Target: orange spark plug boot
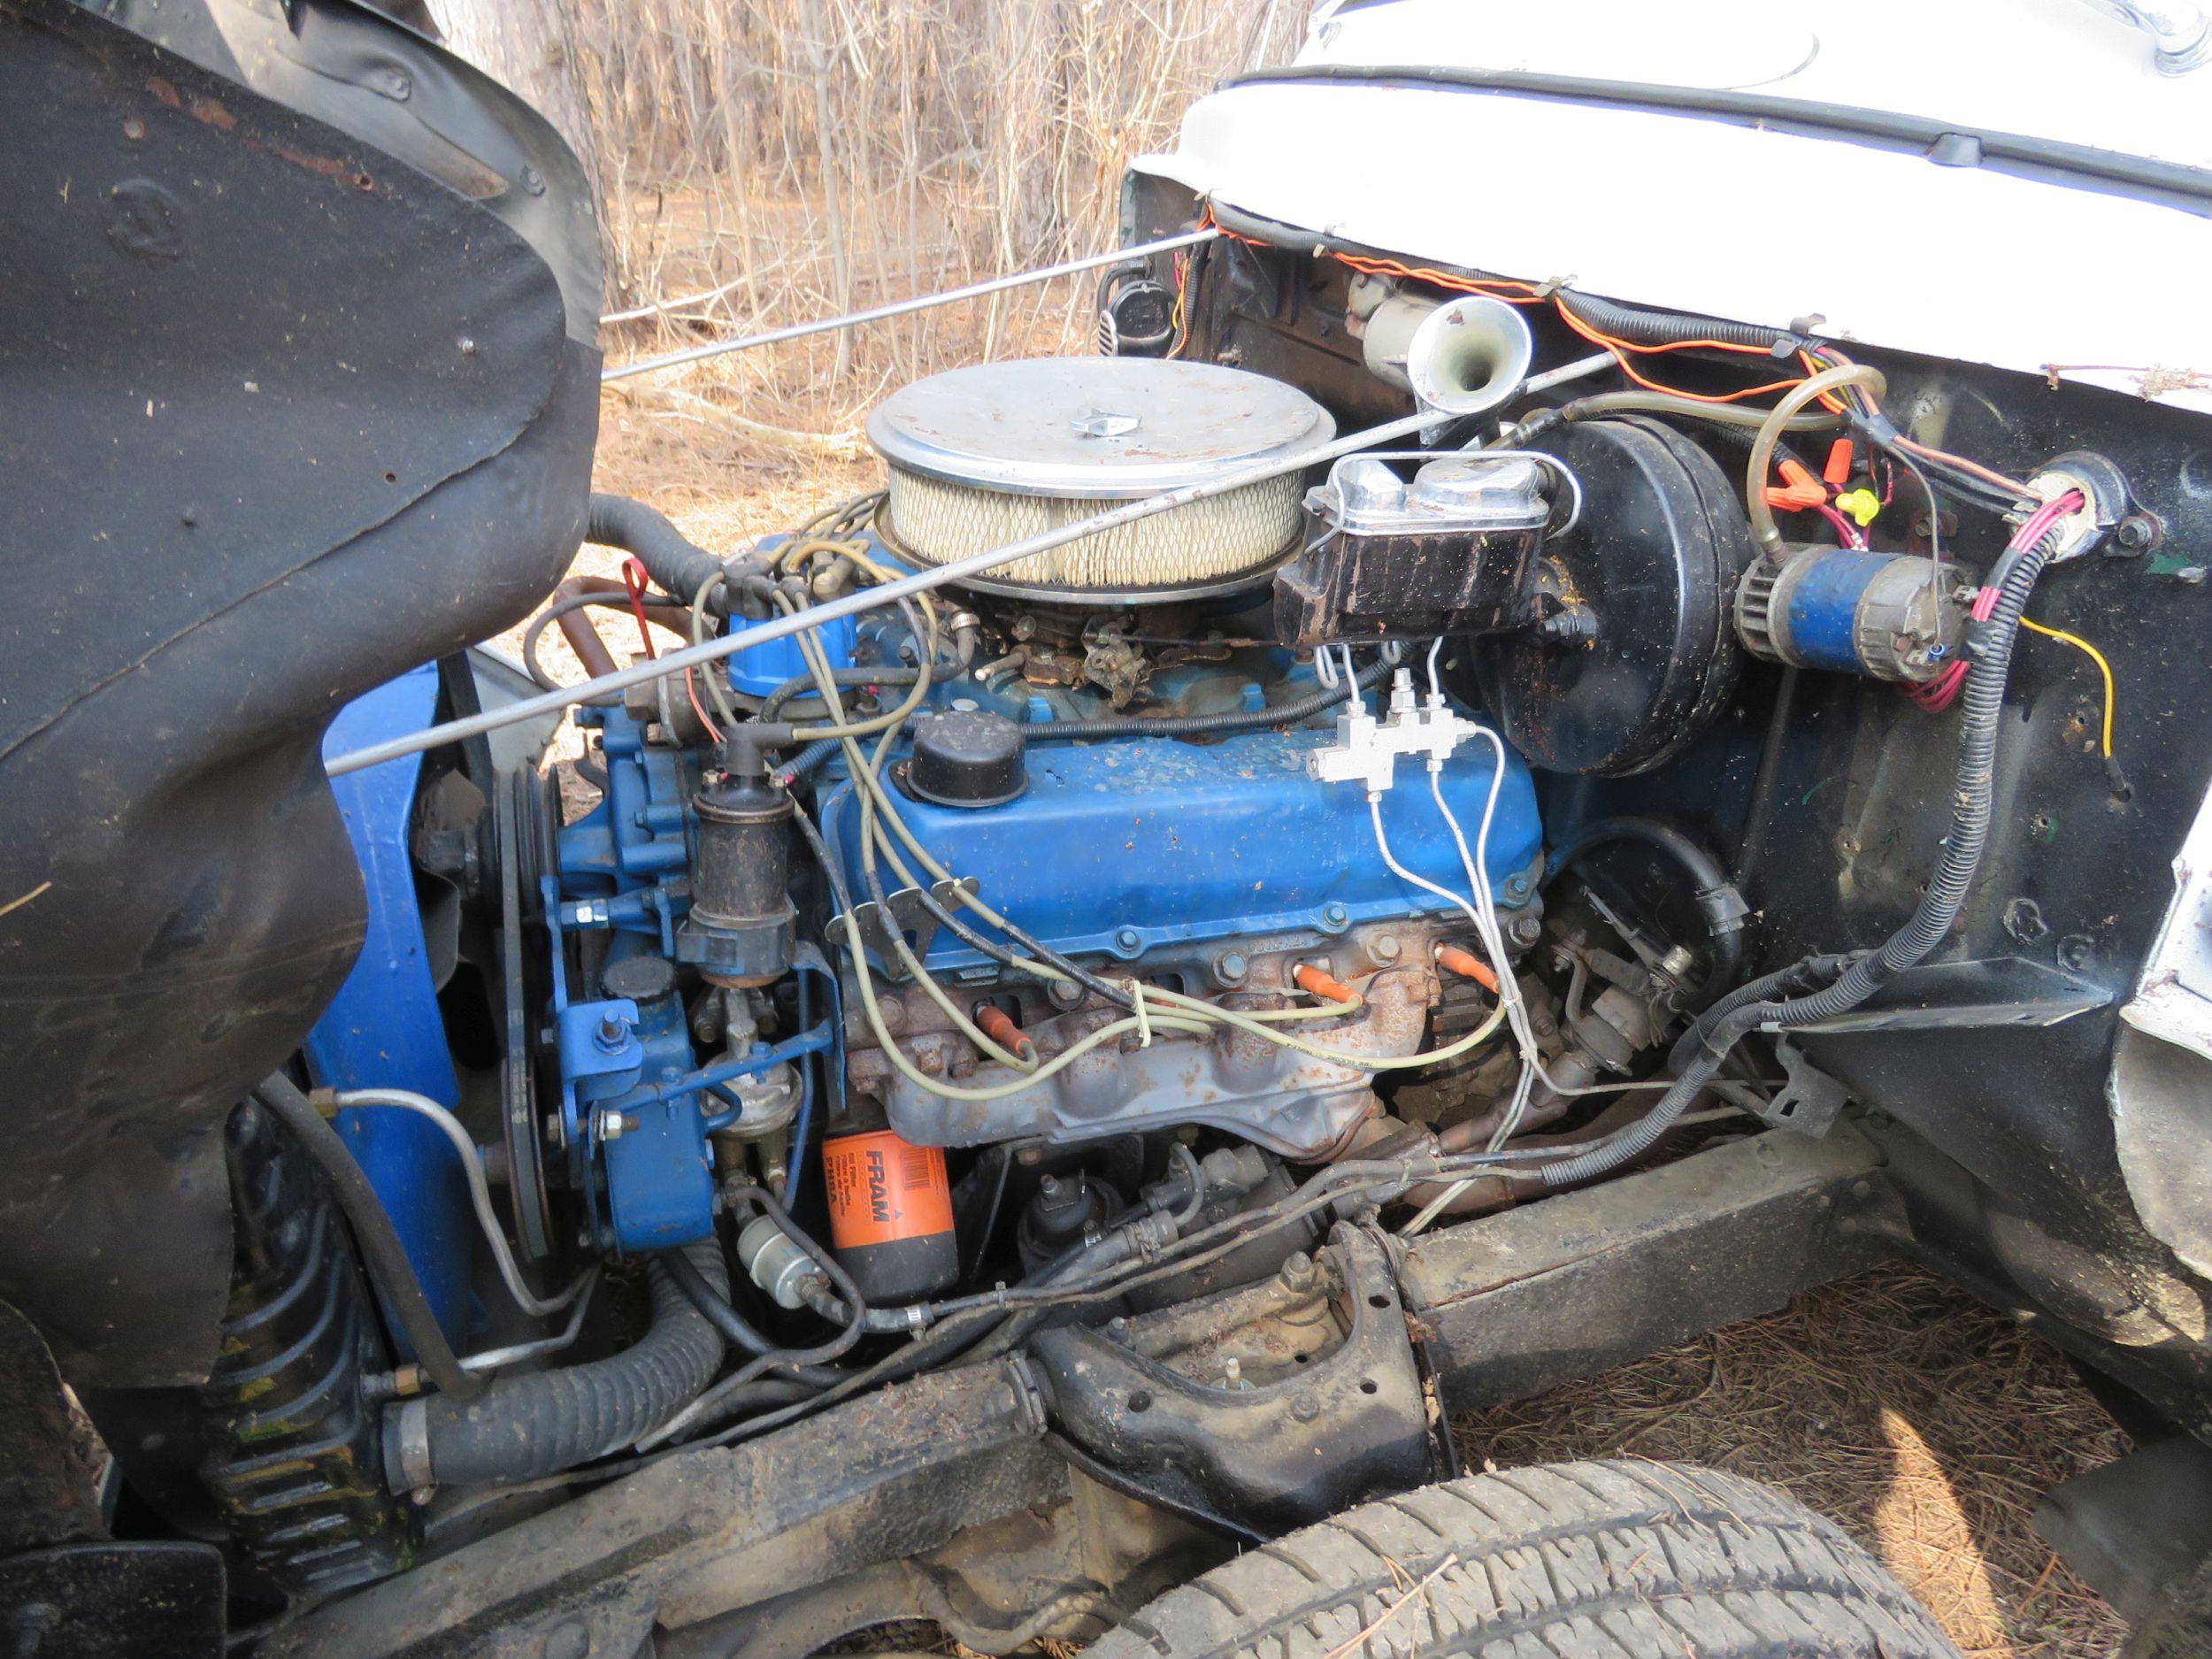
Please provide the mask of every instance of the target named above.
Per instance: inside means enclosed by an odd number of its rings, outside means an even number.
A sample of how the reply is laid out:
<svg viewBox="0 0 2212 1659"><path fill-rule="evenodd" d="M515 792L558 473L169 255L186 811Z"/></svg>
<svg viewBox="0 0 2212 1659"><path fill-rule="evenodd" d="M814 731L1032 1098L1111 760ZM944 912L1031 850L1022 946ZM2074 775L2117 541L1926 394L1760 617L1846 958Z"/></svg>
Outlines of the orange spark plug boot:
<svg viewBox="0 0 2212 1659"><path fill-rule="evenodd" d="M1321 969L1310 964L1301 964L1294 969L1293 979L1300 987L1318 997L1348 1005L1356 1003L1359 1000L1356 994Z"/></svg>
<svg viewBox="0 0 2212 1659"><path fill-rule="evenodd" d="M1473 980L1495 995L1500 991L1500 981L1494 971L1471 954L1455 946L1440 945L1435 952L1435 959L1439 966L1457 976Z"/></svg>
<svg viewBox="0 0 2212 1659"><path fill-rule="evenodd" d="M1028 1058L1033 1058L1037 1051L1033 1041L1028 1038L1006 1013L995 1005L987 1003L979 1008L975 1016L977 1025L983 1033L1002 1048Z"/></svg>

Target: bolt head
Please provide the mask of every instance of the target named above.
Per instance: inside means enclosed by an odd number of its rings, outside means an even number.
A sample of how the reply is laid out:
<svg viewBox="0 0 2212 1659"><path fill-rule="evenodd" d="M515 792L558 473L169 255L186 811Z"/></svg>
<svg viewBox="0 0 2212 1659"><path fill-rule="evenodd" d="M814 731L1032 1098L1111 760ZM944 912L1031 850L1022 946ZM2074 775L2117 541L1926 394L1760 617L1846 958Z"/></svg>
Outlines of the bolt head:
<svg viewBox="0 0 2212 1659"><path fill-rule="evenodd" d="M1214 965L1217 977L1226 985L1241 981L1248 971L1248 961L1240 952L1226 951L1217 956Z"/></svg>
<svg viewBox="0 0 2212 1659"><path fill-rule="evenodd" d="M1521 916L1514 918L1509 926L1509 935L1514 942L1525 948L1535 944L1541 938L1542 926L1539 918L1533 916Z"/></svg>
<svg viewBox="0 0 2212 1659"><path fill-rule="evenodd" d="M1323 918L1325 926L1333 928L1340 928L1348 923L1348 911L1341 903L1333 902L1324 907Z"/></svg>
<svg viewBox="0 0 2212 1659"><path fill-rule="evenodd" d="M1125 951L1135 952L1142 948L1142 935L1137 928L1125 926L1118 930L1115 935L1115 941L1118 948Z"/></svg>
<svg viewBox="0 0 2212 1659"><path fill-rule="evenodd" d="M1371 945L1371 952L1377 960L1384 962L1396 961L1402 954L1402 945L1394 934L1383 934L1373 940Z"/></svg>

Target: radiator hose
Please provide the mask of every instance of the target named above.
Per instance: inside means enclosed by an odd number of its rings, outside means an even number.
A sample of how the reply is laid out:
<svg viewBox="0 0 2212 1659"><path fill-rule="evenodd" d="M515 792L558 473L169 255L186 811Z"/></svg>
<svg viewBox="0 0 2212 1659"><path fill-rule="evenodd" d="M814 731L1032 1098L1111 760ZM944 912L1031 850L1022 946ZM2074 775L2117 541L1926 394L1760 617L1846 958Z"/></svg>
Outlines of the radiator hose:
<svg viewBox="0 0 2212 1659"><path fill-rule="evenodd" d="M437 1395L407 1401L388 1410L385 1420L386 1478L394 1490L519 1481L548 1475L602 1457L637 1440L699 1395L711 1380L722 1353L722 1339L660 1264L647 1262L653 1317L647 1333L627 1349L607 1358L538 1373L502 1378L468 1402ZM714 1293L726 1298L729 1283L718 1244L711 1240L685 1247L684 1256Z"/></svg>
<svg viewBox="0 0 2212 1659"><path fill-rule="evenodd" d="M1940 857L1912 917L1877 950L1850 957L1831 984L1807 995L1779 1001L1750 998L1751 987L1724 999L1700 1024L1701 1040L1656 1106L1636 1123L1580 1156L1542 1167L1543 1184L1551 1190L1587 1181L1628 1164L1653 1148L1717 1074L1735 1044L1763 1025L1792 1029L1832 1018L1865 1002L1895 974L1922 962L1941 944L1956 923L1985 846L1992 817L1995 753L2011 657L2030 593L2060 543L2055 521L2039 513L2001 559L1990 580L2000 595L1987 620L1971 626L1967 646L1972 664L1960 698L1961 726L1952 819ZM1780 987L1790 969L1761 983Z"/></svg>
<svg viewBox="0 0 2212 1659"><path fill-rule="evenodd" d="M590 495L586 540L591 543L619 549L637 558L658 588L687 605L702 588L728 572L723 561L681 534L665 516L640 501L617 495L595 491Z"/></svg>

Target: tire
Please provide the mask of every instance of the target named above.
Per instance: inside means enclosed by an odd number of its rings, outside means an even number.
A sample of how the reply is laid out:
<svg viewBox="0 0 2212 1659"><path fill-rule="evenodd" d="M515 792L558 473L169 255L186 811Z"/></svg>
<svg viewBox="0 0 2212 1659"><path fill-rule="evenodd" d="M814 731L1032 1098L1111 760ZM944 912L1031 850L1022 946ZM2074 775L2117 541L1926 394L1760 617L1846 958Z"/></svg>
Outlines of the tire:
<svg viewBox="0 0 2212 1659"><path fill-rule="evenodd" d="M2133 1631L2122 1659L2200 1659L2212 1650L2212 1559L2177 1577L2161 1590L2154 1605Z"/></svg>
<svg viewBox="0 0 2212 1659"><path fill-rule="evenodd" d="M1961 1659L1927 1611L1836 1526L1770 1488L1709 1469L1627 1462L1583 1462L1467 1477L1357 1508L1248 1553L1159 1598L1088 1650L1088 1659Z"/></svg>

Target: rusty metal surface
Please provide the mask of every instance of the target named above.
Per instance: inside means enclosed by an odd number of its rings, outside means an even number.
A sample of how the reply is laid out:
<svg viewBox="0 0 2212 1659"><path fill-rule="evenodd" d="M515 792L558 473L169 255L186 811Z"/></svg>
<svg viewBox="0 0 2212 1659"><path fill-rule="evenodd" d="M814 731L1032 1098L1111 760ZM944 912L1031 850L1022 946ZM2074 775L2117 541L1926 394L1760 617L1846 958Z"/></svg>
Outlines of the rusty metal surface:
<svg viewBox="0 0 2212 1659"><path fill-rule="evenodd" d="M1148 1046L1134 1033L1092 1050L1052 1077L990 1101L948 1101L893 1071L865 1030L849 1037L852 1087L881 1096L894 1127L916 1144L973 1146L1041 1133L1048 1140L1079 1139L1160 1125L1217 1124L1293 1158L1325 1156L1372 1109L1371 1078L1365 1071L1308 1056L1232 1026L1203 1037L1163 1028ZM1301 1035L1340 1052L1393 1059L1416 1051L1438 990L1435 975L1425 967L1402 967L1372 973L1362 1010L1341 1019L1301 1027ZM984 1088L1018 1080L1010 1069L981 1063L976 1050L920 997L907 997L894 1025L919 1070ZM1037 1011L1023 1026L1048 1058L1125 1015L1102 1004L1059 1014L1032 994L1019 993ZM1292 960L1331 962L1331 951L1254 953L1250 980L1276 979ZM1411 949L1432 937L1425 925L1410 923L1372 932L1392 941L1393 959L1426 960ZM1239 993L1221 999L1229 1007L1248 1006Z"/></svg>
<svg viewBox="0 0 2212 1659"><path fill-rule="evenodd" d="M1317 1520L1365 1498L1419 1485L1429 1474L1428 1426L1422 1383L1389 1263L1374 1238L1340 1225L1331 1240L1345 1276L1343 1339L1328 1352L1306 1354L1280 1377L1246 1378L1240 1369L1198 1377L1158 1363L1098 1332L1067 1326L1040 1333L1031 1342L1058 1431L1085 1453L1182 1513L1215 1516L1248 1538L1265 1538Z"/></svg>
<svg viewBox="0 0 2212 1659"><path fill-rule="evenodd" d="M1066 1496L1065 1467L1044 1445L1042 1412L1018 1366L1003 1363L917 1379L749 1444L681 1453L311 1616L262 1646L273 1659L376 1659L466 1655L493 1659L565 1652L628 1655L652 1624L688 1624L848 1572L941 1545L965 1527Z"/></svg>

